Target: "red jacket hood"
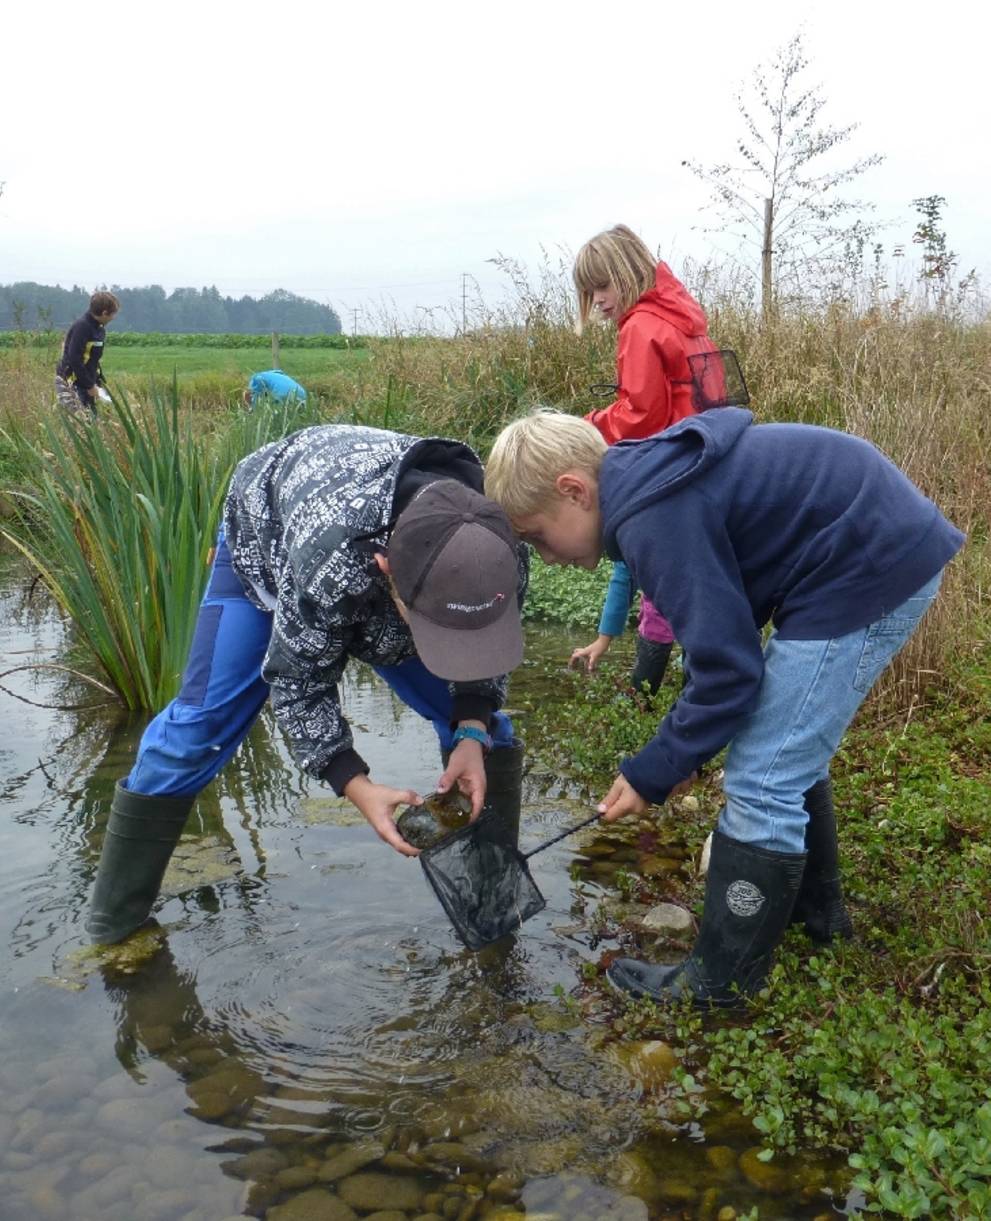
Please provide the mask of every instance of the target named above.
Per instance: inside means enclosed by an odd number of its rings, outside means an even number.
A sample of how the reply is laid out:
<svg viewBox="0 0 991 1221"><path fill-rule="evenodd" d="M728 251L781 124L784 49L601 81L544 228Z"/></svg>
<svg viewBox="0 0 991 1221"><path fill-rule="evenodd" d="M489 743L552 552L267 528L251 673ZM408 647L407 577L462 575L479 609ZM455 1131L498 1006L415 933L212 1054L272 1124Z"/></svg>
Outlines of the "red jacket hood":
<svg viewBox="0 0 991 1221"><path fill-rule="evenodd" d="M653 314L688 336L704 335L707 330L707 320L703 310L673 273L666 263L660 261L657 265L655 287L644 293L635 304L620 320L620 327L636 310L644 310Z"/></svg>

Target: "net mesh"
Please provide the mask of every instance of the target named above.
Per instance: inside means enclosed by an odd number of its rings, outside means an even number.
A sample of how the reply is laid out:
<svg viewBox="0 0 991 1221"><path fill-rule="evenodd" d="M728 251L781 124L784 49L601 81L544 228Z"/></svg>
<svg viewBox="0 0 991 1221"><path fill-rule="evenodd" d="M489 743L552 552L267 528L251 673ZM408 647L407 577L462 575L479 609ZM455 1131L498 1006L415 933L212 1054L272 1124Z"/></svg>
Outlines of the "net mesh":
<svg viewBox="0 0 991 1221"><path fill-rule="evenodd" d="M476 822L453 833L421 853L419 858L425 874L449 917L459 937L471 949L478 949L519 928L521 924L544 908L545 900L531 877L525 858L507 838L505 826L499 819L483 815Z"/></svg>
<svg viewBox="0 0 991 1221"><path fill-rule="evenodd" d="M751 400L735 353L731 350L722 350L691 355L688 359L693 387L693 401L696 411L702 411L723 406L747 406Z"/></svg>

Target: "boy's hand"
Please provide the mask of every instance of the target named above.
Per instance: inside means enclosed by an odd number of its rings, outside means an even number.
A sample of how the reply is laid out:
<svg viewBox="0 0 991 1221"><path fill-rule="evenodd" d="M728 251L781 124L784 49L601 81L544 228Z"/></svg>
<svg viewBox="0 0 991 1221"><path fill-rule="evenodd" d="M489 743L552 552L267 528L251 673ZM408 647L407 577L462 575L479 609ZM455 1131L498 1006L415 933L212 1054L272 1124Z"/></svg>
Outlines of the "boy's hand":
<svg viewBox="0 0 991 1221"><path fill-rule="evenodd" d="M568 664L569 668L584 667L588 673L594 672L601 658L608 650L612 642L613 636L599 634L596 640L590 645L573 650Z"/></svg>
<svg viewBox="0 0 991 1221"><path fill-rule="evenodd" d="M616 779L608 792L597 808L607 822L614 821L629 813L642 814L649 808L648 804L621 773Z"/></svg>
<svg viewBox="0 0 991 1221"><path fill-rule="evenodd" d="M472 809L471 820L475 820L481 812L486 792L486 779L484 767L484 753L481 743L470 739L462 739L450 754L447 767L437 783L437 792L445 794L456 782L460 791L470 800Z"/></svg>
<svg viewBox="0 0 991 1221"><path fill-rule="evenodd" d="M422 800L413 790L401 790L373 783L366 774L358 774L344 787L344 795L354 803L379 837L402 855L414 857L419 855L419 851L404 840L395 826L395 808L401 804L417 805Z"/></svg>

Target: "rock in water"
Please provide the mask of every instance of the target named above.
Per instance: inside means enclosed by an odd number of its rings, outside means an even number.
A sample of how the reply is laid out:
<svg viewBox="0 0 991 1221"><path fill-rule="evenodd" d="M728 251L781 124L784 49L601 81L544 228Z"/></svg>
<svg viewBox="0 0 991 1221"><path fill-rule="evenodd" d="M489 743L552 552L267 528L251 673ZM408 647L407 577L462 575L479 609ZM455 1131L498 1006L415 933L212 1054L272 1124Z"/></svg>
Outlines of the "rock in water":
<svg viewBox="0 0 991 1221"><path fill-rule="evenodd" d="M454 791L444 794L431 794L419 805L407 807L397 820L397 828L404 839L414 847L422 849L429 847L445 835L466 825L470 821L471 806L469 800L459 792Z"/></svg>

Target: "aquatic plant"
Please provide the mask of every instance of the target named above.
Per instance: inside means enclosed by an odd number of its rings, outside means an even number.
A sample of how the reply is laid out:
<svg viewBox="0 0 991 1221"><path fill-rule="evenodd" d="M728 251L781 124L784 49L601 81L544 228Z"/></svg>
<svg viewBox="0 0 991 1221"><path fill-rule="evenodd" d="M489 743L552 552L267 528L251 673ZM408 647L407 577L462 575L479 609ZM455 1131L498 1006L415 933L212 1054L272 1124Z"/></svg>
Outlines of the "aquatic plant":
<svg viewBox="0 0 991 1221"><path fill-rule="evenodd" d="M234 463L246 453L304 421L297 409L276 406L233 414L209 445L196 442L187 417L180 414L176 382L168 392L156 391L146 411L117 394L97 425L60 415L45 421L34 439L13 427L5 438L16 451L19 469L29 472L29 488L9 488L6 493L18 516L3 523L0 532L29 560L73 624L79 641L89 650L129 709L158 710L176 693L192 638L220 510Z"/></svg>

